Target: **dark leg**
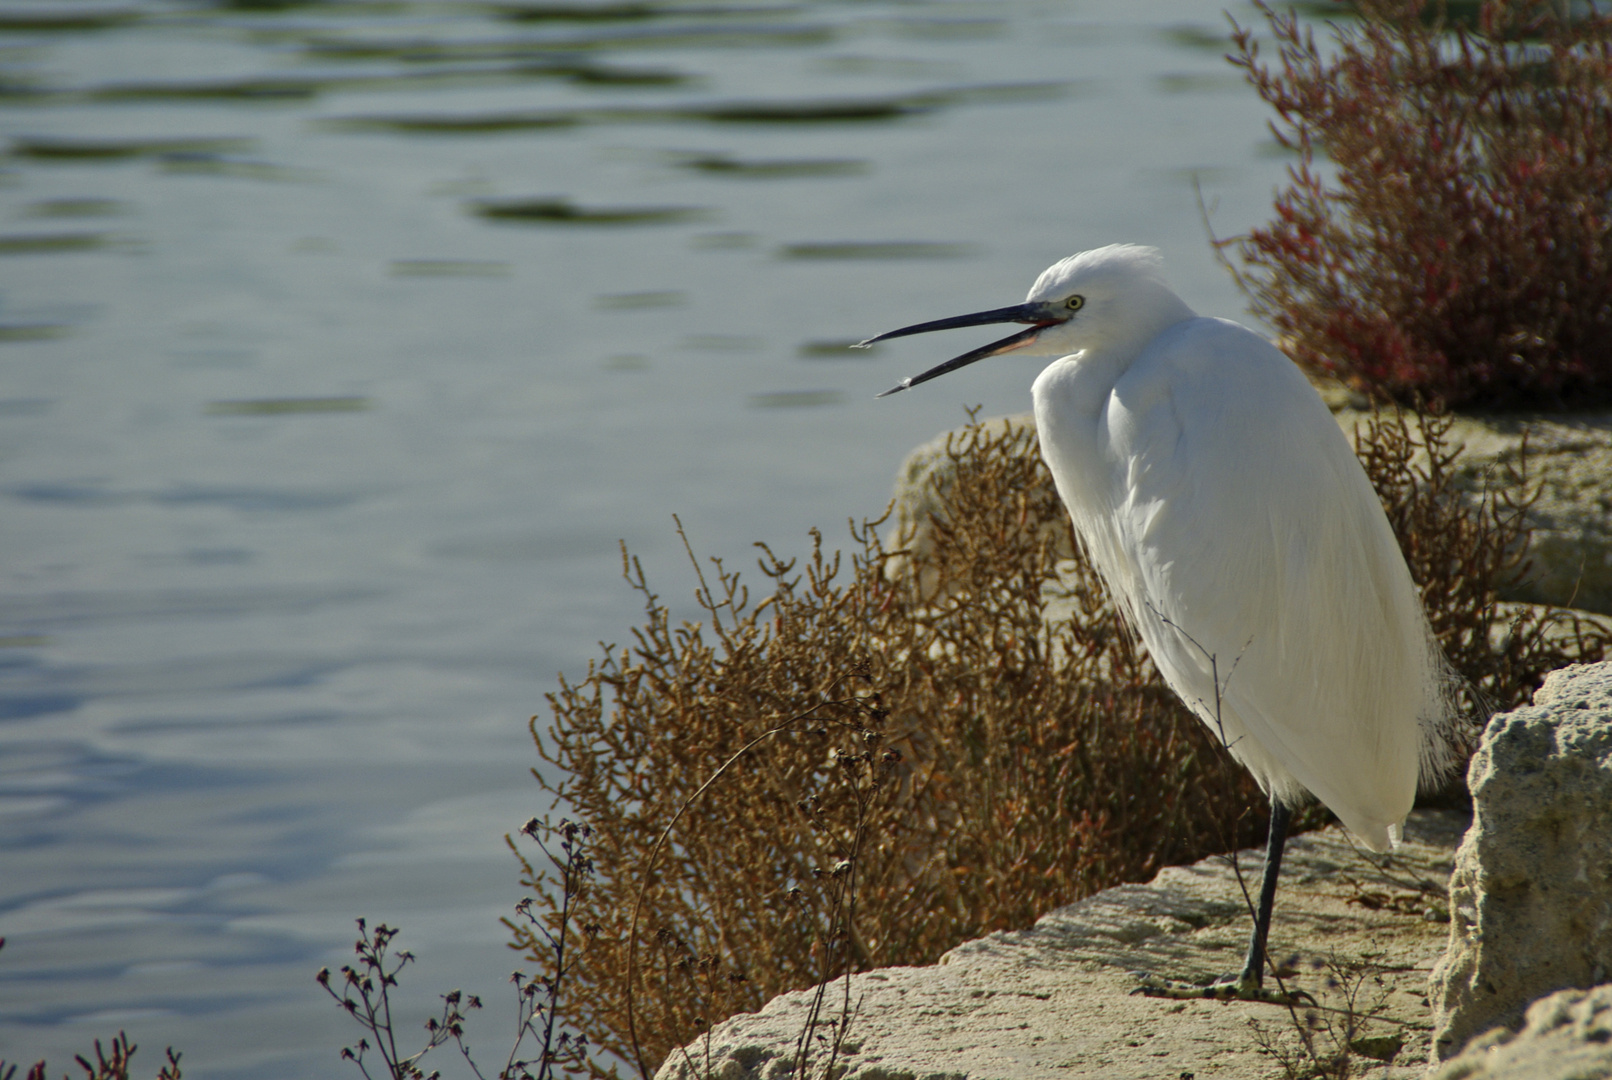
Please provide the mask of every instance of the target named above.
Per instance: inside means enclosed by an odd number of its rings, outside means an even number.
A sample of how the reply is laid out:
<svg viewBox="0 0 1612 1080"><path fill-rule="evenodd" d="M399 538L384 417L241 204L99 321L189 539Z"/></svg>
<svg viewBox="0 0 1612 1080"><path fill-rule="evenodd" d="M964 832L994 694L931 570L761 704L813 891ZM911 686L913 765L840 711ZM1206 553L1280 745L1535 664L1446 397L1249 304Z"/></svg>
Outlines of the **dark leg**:
<svg viewBox="0 0 1612 1080"><path fill-rule="evenodd" d="M1274 900L1291 812L1290 807L1273 799L1267 848L1254 927L1244 967L1236 983L1244 991L1262 988L1268 935L1271 922Z"/></svg>
<svg viewBox="0 0 1612 1080"><path fill-rule="evenodd" d="M1299 990L1280 992L1263 990L1263 975L1275 894L1291 815L1289 807L1273 800L1267 850L1260 888L1254 928L1243 970L1238 976L1228 975L1208 986L1174 982L1140 972L1142 984L1131 993L1182 1000L1243 1000L1290 1006L1302 1002L1315 1003L1309 995Z"/></svg>

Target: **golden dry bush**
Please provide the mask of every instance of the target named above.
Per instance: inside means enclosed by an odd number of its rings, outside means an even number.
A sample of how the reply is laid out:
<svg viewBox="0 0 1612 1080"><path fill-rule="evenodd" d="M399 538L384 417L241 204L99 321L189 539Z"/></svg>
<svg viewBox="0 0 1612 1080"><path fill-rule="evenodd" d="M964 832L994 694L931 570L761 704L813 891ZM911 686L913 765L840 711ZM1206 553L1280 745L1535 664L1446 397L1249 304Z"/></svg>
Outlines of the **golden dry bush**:
<svg viewBox="0 0 1612 1080"><path fill-rule="evenodd" d="M645 619L629 646L612 649L550 697L552 720L532 725L557 807L592 826L595 877L570 916L593 934L569 978L568 1018L597 1045L647 1072L721 1018L848 970L931 962L950 946L995 929L1027 926L1048 909L1171 865L1257 841L1265 825L1262 796L1162 682L1117 617L1100 582L1083 561L1058 559L1073 547L1067 519L1027 427L973 424L947 442L951 479L936 488L931 541L910 553L886 551L872 521L853 529L850 553L829 553L816 533L811 556L797 563L761 548L762 589L755 595L716 559L699 579L704 622L675 625L634 561L624 557L627 580L644 597ZM1493 648L1497 586L1517 568L1521 520L1515 507L1468 508L1452 486L1445 426L1384 417L1365 427L1360 453L1386 502L1456 663L1498 705L1510 704L1550 668L1573 656L1600 657L1607 636L1546 636L1540 617ZM538 909L557 913L562 899L552 882L530 878ZM540 942L513 924L515 945L540 958ZM1066 617L1043 618L1049 601Z"/></svg>

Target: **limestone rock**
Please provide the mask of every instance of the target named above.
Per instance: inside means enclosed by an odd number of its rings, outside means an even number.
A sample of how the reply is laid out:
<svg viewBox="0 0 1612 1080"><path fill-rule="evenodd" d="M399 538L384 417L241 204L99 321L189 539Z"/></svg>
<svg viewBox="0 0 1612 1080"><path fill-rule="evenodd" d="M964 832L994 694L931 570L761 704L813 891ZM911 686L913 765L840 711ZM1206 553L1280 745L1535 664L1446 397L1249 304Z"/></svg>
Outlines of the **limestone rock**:
<svg viewBox="0 0 1612 1080"><path fill-rule="evenodd" d="M1220 1080L1266 1080L1281 1073L1263 1039L1281 1052L1297 1052L1293 1017L1282 1007L1241 1002L1177 1001L1131 995L1141 973L1204 981L1239 967L1252 922L1227 860L1215 858L1164 870L1148 885L1122 885L1050 913L1029 930L997 933L960 946L929 968L888 968L852 976L849 992L849 1025L835 1073L845 1080L1051 1080L1195 1076ZM1443 881L1466 818L1451 811L1417 810L1406 824L1406 845L1387 856L1362 851L1337 827L1290 840L1271 938L1272 956L1294 958L1285 979L1335 1007L1343 1002L1331 978L1342 971L1362 1014L1379 1005L1378 1018L1351 1037L1362 1073L1376 1080L1413 1080L1425 1070L1429 1013L1424 983L1445 937ZM666 1060L657 1080L782 1080L789 1077L813 1001L812 990L780 995L758 1012L733 1017ZM828 983L819 1022L810 1039L812 1075L821 1075L828 1041L846 1009L846 984ZM1237 857L1250 886L1256 889L1261 853L1246 850Z"/></svg>
<svg viewBox="0 0 1612 1080"><path fill-rule="evenodd" d="M1456 417L1449 440L1465 449L1456 466L1457 480L1475 500L1490 486L1505 490L1503 466L1517 461L1527 436L1527 468L1530 485L1538 484L1539 496L1527 516L1533 533L1528 577L1505 600L1575 608L1612 615L1612 413ZM1337 419L1348 431L1361 415L1340 411Z"/></svg>
<svg viewBox="0 0 1612 1080"><path fill-rule="evenodd" d="M1604 1080L1612 1075L1612 985L1603 985L1591 991L1569 990L1556 993L1529 1006L1523 1029L1517 1033L1498 1027L1472 1041L1460 1055L1440 1066L1429 1075L1429 1080Z"/></svg>
<svg viewBox="0 0 1612 1080"><path fill-rule="evenodd" d="M1532 704L1492 718L1467 774L1474 802L1474 823L1458 850L1452 882L1449 950L1434 972L1431 996L1435 1004L1434 1054L1442 1059L1460 1050L1471 1037L1499 1024L1516 1030L1529 1003L1560 988L1591 988L1607 981L1612 967L1612 663L1570 667L1550 674Z"/></svg>

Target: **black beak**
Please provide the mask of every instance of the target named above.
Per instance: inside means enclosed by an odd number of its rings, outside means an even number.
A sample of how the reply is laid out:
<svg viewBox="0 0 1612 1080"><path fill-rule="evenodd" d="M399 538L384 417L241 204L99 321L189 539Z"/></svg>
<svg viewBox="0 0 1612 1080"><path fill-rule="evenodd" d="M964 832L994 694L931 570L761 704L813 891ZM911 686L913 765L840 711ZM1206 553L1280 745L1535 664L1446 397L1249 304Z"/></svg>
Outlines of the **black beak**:
<svg viewBox="0 0 1612 1080"><path fill-rule="evenodd" d="M980 360L1019 348L1034 340L1043 328L1065 321L1063 316L1053 314L1046 303L1027 303L1019 305L948 318L914 325L881 334L860 343L858 348L889 339L940 330L999 323L1030 323L1029 329L956 357L919 375L907 378L894 387L877 396L884 397L909 388Z"/></svg>

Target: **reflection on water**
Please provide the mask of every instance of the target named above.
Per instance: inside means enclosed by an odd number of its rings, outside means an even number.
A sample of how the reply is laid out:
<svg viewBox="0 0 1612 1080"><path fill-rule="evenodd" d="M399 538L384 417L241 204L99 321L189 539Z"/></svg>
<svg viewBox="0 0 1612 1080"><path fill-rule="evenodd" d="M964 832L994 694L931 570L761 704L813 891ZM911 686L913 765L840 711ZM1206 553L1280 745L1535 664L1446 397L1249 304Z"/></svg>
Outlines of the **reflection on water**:
<svg viewBox="0 0 1612 1080"><path fill-rule="evenodd" d="M13 135L10 140L7 153L20 158L29 158L55 162L83 161L98 162L122 159L193 153L224 153L249 148L254 140L247 138L227 138L193 137L147 139L114 137L109 138Z"/></svg>
<svg viewBox="0 0 1612 1080"><path fill-rule="evenodd" d="M453 116L431 115L406 115L338 118L324 121L322 126L333 131L371 131L413 134L450 134L473 135L500 134L572 127L583 122L581 114L543 113L492 113L488 114Z"/></svg>
<svg viewBox="0 0 1612 1080"><path fill-rule="evenodd" d="M857 339L840 339L838 340L819 340L802 343L796 351L800 357L810 359L874 359L880 350L878 344L860 348Z"/></svg>
<svg viewBox="0 0 1612 1080"><path fill-rule="evenodd" d="M750 405L760 408L800 408L842 404L846 396L839 390L792 390L750 395Z"/></svg>
<svg viewBox="0 0 1612 1080"><path fill-rule="evenodd" d="M1217 55L1226 53L1231 47L1230 33L1224 28L1213 29L1189 23L1161 27L1157 32L1165 44L1178 47L1207 51Z"/></svg>
<svg viewBox="0 0 1612 1080"><path fill-rule="evenodd" d="M750 179L774 179L857 175L868 171L869 164L864 161L841 159L813 159L739 160L727 155L703 154L670 155L674 163L682 167L709 174Z"/></svg>
<svg viewBox="0 0 1612 1080"><path fill-rule="evenodd" d="M601 308L615 310L636 310L646 308L674 307L686 304L689 298L687 293L677 290L658 290L654 291L602 295L595 298L595 305Z"/></svg>
<svg viewBox="0 0 1612 1080"><path fill-rule="evenodd" d="M35 323L33 324L0 324L0 344L12 342L27 342L48 340L65 336L71 328L65 324ZM15 403L0 402L0 416L9 408L13 407Z"/></svg>
<svg viewBox="0 0 1612 1080"><path fill-rule="evenodd" d="M103 30L128 24L139 17L139 12L131 9L77 11L64 8L52 11L11 10L0 12L0 32L30 34Z"/></svg>
<svg viewBox="0 0 1612 1080"><path fill-rule="evenodd" d="M90 251L110 247L117 239L113 234L97 232L0 234L0 255L25 255Z"/></svg>
<svg viewBox="0 0 1612 1080"><path fill-rule="evenodd" d="M325 398L277 398L210 402L205 411L211 415L264 416L314 413L338 413L364 411L372 407L372 401L364 397L329 397Z"/></svg>
<svg viewBox="0 0 1612 1080"><path fill-rule="evenodd" d="M159 159L160 168L165 172L198 174L275 182L313 182L323 178L322 174L314 170L289 168L269 162L209 153L170 153L161 155Z"/></svg>
<svg viewBox="0 0 1612 1080"><path fill-rule="evenodd" d="M660 225L680 223L709 216L709 212L697 208L681 207L579 207L567 199L557 198L478 200L470 204L472 212L491 220L521 223L579 225Z"/></svg>
<svg viewBox="0 0 1612 1080"><path fill-rule="evenodd" d="M27 205L26 212L29 216L42 217L102 217L123 214L129 211L128 204L114 199L84 197L40 200Z"/></svg>
<svg viewBox="0 0 1612 1080"><path fill-rule="evenodd" d="M975 250L972 245L923 241L851 241L847 242L801 243L785 245L778 250L781 257L795 259L871 259L882 260L960 258L973 254Z"/></svg>
<svg viewBox="0 0 1612 1080"><path fill-rule="evenodd" d="M639 610L619 579L622 538L668 597L690 584L670 520L678 512L700 549L733 558L763 539L785 554L814 527L881 510L903 454L981 403L989 414L1024 410L1035 363L1004 357L890 402L872 399L898 377L967 348L918 338L857 352L850 345L889 326L1010 303L1057 257L1116 239L1160 244L1180 292L1208 313L1237 315L1242 305L1206 246L1192 181L1201 182L1223 236L1261 220L1288 159L1272 152L1260 105L1220 60L1229 32L1217 9L1181 0L584 0L438 3L425 0L90 0L0 9L0 743L0 1048L59 1067L125 1025L148 1065L171 1042L197 1080L349 1076L337 1052L354 1034L311 979L318 966L344 962L356 915L398 923L421 964L402 994L410 1029L449 987L495 996L508 963L497 918L519 898L502 834L550 808L534 795L527 723L560 672L581 673L599 641L623 641Z"/></svg>

